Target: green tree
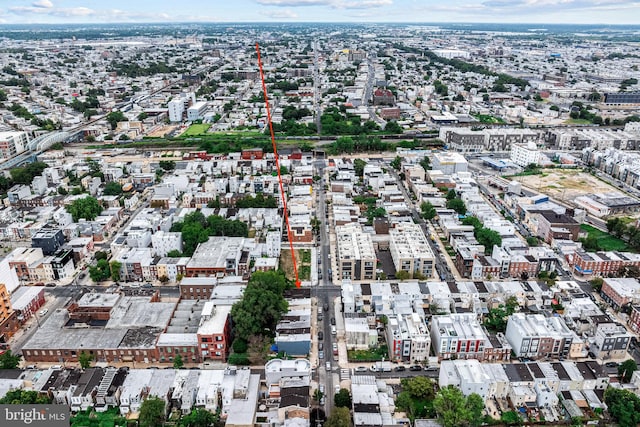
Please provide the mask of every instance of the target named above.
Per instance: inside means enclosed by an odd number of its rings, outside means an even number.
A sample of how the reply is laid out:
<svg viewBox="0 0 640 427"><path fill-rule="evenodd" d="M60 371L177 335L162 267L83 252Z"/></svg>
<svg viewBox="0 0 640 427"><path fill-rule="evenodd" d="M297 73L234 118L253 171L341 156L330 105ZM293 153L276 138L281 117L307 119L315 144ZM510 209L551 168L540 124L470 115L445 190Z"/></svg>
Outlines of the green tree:
<svg viewBox="0 0 640 427"><path fill-rule="evenodd" d="M41 395L36 391L19 389L15 389L7 392L4 397L0 399L0 404L47 404L51 403L52 399L45 395Z"/></svg>
<svg viewBox="0 0 640 427"><path fill-rule="evenodd" d="M468 423L473 427L478 427L483 424L483 413L485 405L483 399L478 393L473 393L466 397L466 408L469 414Z"/></svg>
<svg viewBox="0 0 640 427"><path fill-rule="evenodd" d="M623 382L629 382L633 373L638 369L637 364L634 359L628 359L620 364L618 367L618 374L622 381Z"/></svg>
<svg viewBox="0 0 640 427"><path fill-rule="evenodd" d="M178 250L174 250L176 249L172 250L167 253L167 257L178 258L178 257L182 257L182 253Z"/></svg>
<svg viewBox="0 0 640 427"><path fill-rule="evenodd" d="M464 200L462 200L458 198L453 198L455 199L448 200L446 203L446 207L455 211L460 215L465 215L466 213L466 207L463 201Z"/></svg>
<svg viewBox="0 0 640 427"><path fill-rule="evenodd" d="M99 202L96 198L89 196L81 199L77 199L73 201L70 205L67 205L66 209L72 216L74 222L78 222L80 218L92 221L101 213L103 209Z"/></svg>
<svg viewBox="0 0 640 427"><path fill-rule="evenodd" d="M502 413L500 420L507 425L522 424L522 421L519 415L516 411L506 411Z"/></svg>
<svg viewBox="0 0 640 427"><path fill-rule="evenodd" d="M469 412L466 407L466 401L465 397L459 389L450 385L440 389L436 395L433 402L434 408L438 417L444 427L456 427L464 424L465 421L469 419Z"/></svg>
<svg viewBox="0 0 640 427"><path fill-rule="evenodd" d="M113 111L109 113L108 113L106 117L107 122L111 125L111 129L114 130L116 129L118 122L127 121L129 121L121 111Z"/></svg>
<svg viewBox="0 0 640 427"><path fill-rule="evenodd" d="M362 178L363 176L364 167L367 165L366 161L362 159L356 158L353 163L354 165L354 169L356 176Z"/></svg>
<svg viewBox="0 0 640 427"><path fill-rule="evenodd" d="M430 160L427 156L426 156L422 158L419 163L425 171L426 172L430 170L431 169Z"/></svg>
<svg viewBox="0 0 640 427"><path fill-rule="evenodd" d="M104 195L111 196L117 196L123 193L122 187L118 182L112 181L107 183L106 182L103 192Z"/></svg>
<svg viewBox="0 0 640 427"><path fill-rule="evenodd" d="M403 133L403 130L401 126L394 120L387 122L384 129L385 133L399 135Z"/></svg>
<svg viewBox="0 0 640 427"><path fill-rule="evenodd" d="M175 169L176 165L175 161L171 160L169 161L165 160L161 160L159 163L160 168L161 168L166 171L170 171Z"/></svg>
<svg viewBox="0 0 640 427"><path fill-rule="evenodd" d="M183 417L180 421L179 425L182 427L209 427L220 421L218 416L203 408L198 408L193 410L187 415Z"/></svg>
<svg viewBox="0 0 640 427"><path fill-rule="evenodd" d="M529 246L532 247L538 246L539 242L537 237L533 236L530 236L526 238L526 241Z"/></svg>
<svg viewBox="0 0 640 427"><path fill-rule="evenodd" d="M324 396L324 393L319 390L321 389L315 389L313 396L313 400L317 401L315 402L320 402Z"/></svg>
<svg viewBox="0 0 640 427"><path fill-rule="evenodd" d="M332 410L331 414L324 423L324 427L351 427L352 423L350 411L348 408L341 407L337 407Z"/></svg>
<svg viewBox="0 0 640 427"><path fill-rule="evenodd" d="M352 399L349 390L344 388L341 388L334 396L334 403L336 407L342 407L349 408L350 410L352 403Z"/></svg>
<svg viewBox="0 0 640 427"><path fill-rule="evenodd" d="M16 369L20 362L22 356L13 354L10 348L0 355L0 369Z"/></svg>
<svg viewBox="0 0 640 427"><path fill-rule="evenodd" d="M165 403L162 399L152 396L145 399L140 408L138 423L139 427L155 427L163 425L166 419L165 410Z"/></svg>
<svg viewBox="0 0 640 427"><path fill-rule="evenodd" d="M234 304L231 311L231 316L235 325L236 336L248 341L250 336L263 336L274 330L277 323L288 308L288 304L283 295L284 291L290 287L290 285L282 272L270 271L266 272L257 272L252 275L244 292L242 299Z"/></svg>
<svg viewBox="0 0 640 427"><path fill-rule="evenodd" d="M605 391L605 402L608 407L608 412L617 422L620 427L630 427L637 426L640 422L640 398L629 390L610 387Z"/></svg>
<svg viewBox="0 0 640 427"><path fill-rule="evenodd" d="M446 195L446 199L448 200L452 200L457 198L457 194L455 190L453 189L449 189Z"/></svg>
<svg viewBox="0 0 640 427"><path fill-rule="evenodd" d="M411 276L409 272L402 270L398 270L400 271L396 271L395 275L396 279L401 280L407 280L411 278Z"/></svg>
<svg viewBox="0 0 640 427"><path fill-rule="evenodd" d="M589 281L589 283L592 287L593 290L597 292L600 292L601 289L603 284L603 278L599 277L595 277Z"/></svg>
<svg viewBox="0 0 640 427"><path fill-rule="evenodd" d="M97 261L96 266L91 266L89 269L89 275L92 280L97 283L101 282L108 279L111 275L110 266L106 259L101 259Z"/></svg>
<svg viewBox="0 0 640 427"><path fill-rule="evenodd" d="M424 202L419 206L421 207L422 217L427 220L432 220L437 214L435 207L429 202L427 201L428 202Z"/></svg>
<svg viewBox="0 0 640 427"><path fill-rule="evenodd" d="M233 342L232 347L234 352L237 353L246 353L248 349L248 344L246 340L240 338L236 338Z"/></svg>
<svg viewBox="0 0 640 427"><path fill-rule="evenodd" d="M493 230L483 227L474 234L478 242L485 247L485 254L491 254L494 245L501 247L502 239L499 233Z"/></svg>
<svg viewBox="0 0 640 427"><path fill-rule="evenodd" d="M106 252L102 251L97 251L94 256L97 261L102 260L102 259L106 260L108 259L108 255Z"/></svg>
<svg viewBox="0 0 640 427"><path fill-rule="evenodd" d="M78 359L81 369L85 369L89 368L94 358L94 356L84 351L83 351L79 354Z"/></svg>
<svg viewBox="0 0 640 427"><path fill-rule="evenodd" d="M402 161L402 159L400 156L396 156L391 162L390 165L396 170L400 170Z"/></svg>
<svg viewBox="0 0 640 427"><path fill-rule="evenodd" d="M184 364L184 362L182 356L179 354L177 354L173 359L173 368L175 369L179 369L183 368Z"/></svg>
<svg viewBox="0 0 640 427"><path fill-rule="evenodd" d="M117 282L120 280L120 273L122 265L123 264L118 261L113 261L109 264L110 270L110 275L112 281Z"/></svg>

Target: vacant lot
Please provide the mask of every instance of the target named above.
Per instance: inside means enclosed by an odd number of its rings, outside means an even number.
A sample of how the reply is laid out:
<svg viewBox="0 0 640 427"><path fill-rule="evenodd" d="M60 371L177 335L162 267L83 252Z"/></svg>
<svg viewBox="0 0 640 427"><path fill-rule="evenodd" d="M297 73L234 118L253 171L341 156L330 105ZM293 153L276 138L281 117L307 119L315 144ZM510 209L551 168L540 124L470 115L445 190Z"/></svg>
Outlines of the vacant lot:
<svg viewBox="0 0 640 427"><path fill-rule="evenodd" d="M580 170L558 169L543 169L541 174L525 176L515 176L508 178L520 182L527 187L541 192L561 201L570 202L577 197L587 194L611 192L620 192L615 188L588 173L583 172Z"/></svg>
<svg viewBox="0 0 640 427"><path fill-rule="evenodd" d="M581 224L581 230L588 232L589 237L593 237L597 239L599 248L605 251L629 251L629 248L625 242L605 232L586 224Z"/></svg>
<svg viewBox="0 0 640 427"><path fill-rule="evenodd" d="M299 278L302 281L306 281L310 279L310 250L294 250ZM279 264L279 269L283 271L288 279L295 280L295 273L294 275L291 253L290 249L282 249Z"/></svg>

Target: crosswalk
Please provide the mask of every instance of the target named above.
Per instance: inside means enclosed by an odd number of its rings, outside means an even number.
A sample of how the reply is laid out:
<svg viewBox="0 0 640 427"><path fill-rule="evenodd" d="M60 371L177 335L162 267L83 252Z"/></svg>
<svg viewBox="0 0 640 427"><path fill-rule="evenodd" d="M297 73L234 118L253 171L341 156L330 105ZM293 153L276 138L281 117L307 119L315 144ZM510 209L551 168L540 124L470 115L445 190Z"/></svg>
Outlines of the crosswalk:
<svg viewBox="0 0 640 427"><path fill-rule="evenodd" d="M350 370L348 369L343 368L341 369L340 370L340 381L347 380L350 378Z"/></svg>

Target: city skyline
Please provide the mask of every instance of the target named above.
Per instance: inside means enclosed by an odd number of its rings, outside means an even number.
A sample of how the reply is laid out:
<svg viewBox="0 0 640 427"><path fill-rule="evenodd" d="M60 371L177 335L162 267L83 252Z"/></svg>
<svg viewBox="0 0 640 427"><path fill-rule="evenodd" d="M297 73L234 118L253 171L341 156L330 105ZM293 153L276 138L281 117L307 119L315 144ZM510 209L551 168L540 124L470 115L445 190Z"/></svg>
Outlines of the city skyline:
<svg viewBox="0 0 640 427"><path fill-rule="evenodd" d="M91 2L75 0L7 0L0 8L0 24L26 24L35 23L58 24L74 23L169 22L393 22L451 22L555 24L560 23L585 24L635 24L640 13L640 2L623 0L470 0L452 3L439 0L242 0L221 4L214 4L201 0L194 0L185 5L172 2L141 0L134 3L117 0L96 5Z"/></svg>

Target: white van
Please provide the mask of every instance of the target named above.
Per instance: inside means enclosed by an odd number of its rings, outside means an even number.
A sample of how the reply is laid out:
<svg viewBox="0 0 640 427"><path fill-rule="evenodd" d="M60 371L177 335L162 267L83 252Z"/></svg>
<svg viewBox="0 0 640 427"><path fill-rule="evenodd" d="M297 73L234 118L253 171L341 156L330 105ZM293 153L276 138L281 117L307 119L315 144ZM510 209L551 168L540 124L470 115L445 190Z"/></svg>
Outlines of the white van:
<svg viewBox="0 0 640 427"><path fill-rule="evenodd" d="M332 325L331 328L331 334L335 336L337 333L336 326Z"/></svg>

